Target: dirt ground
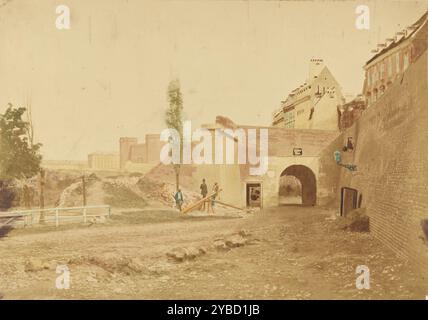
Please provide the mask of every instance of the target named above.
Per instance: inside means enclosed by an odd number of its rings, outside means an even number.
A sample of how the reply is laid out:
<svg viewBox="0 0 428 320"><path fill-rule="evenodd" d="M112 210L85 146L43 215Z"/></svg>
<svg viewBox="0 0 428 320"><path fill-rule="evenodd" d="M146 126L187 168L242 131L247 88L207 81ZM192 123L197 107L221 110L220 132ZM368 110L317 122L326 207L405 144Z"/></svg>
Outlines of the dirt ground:
<svg viewBox="0 0 428 320"><path fill-rule="evenodd" d="M176 212L155 210L135 211L114 215L112 219L102 224L64 226L57 229L48 227L13 230L0 239L0 296L4 299L424 299L428 293L428 281L412 269L408 263L398 258L368 233L354 233L341 230L334 219L334 212L328 209L287 206L264 210L251 214L209 217L202 215L185 216ZM357 265L366 265L370 271L370 289L356 289ZM56 289L57 265L66 265L70 273L70 289Z"/></svg>

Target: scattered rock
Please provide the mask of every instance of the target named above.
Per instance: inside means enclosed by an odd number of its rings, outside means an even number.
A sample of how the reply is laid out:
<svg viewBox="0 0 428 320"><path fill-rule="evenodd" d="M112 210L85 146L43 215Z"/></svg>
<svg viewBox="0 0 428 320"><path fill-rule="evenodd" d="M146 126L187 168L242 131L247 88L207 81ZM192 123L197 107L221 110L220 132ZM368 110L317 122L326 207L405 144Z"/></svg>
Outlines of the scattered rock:
<svg viewBox="0 0 428 320"><path fill-rule="evenodd" d="M28 272L33 272L40 271L45 269L49 269L49 265L48 263L36 258L29 258L25 263L25 271Z"/></svg>
<svg viewBox="0 0 428 320"><path fill-rule="evenodd" d="M206 247L200 247L199 249L199 253L202 255L207 253L207 251L208 251Z"/></svg>
<svg viewBox="0 0 428 320"><path fill-rule="evenodd" d="M240 235L238 234L236 235L234 235L226 239L225 243L227 247L232 248L244 246L246 244L247 240Z"/></svg>
<svg viewBox="0 0 428 320"><path fill-rule="evenodd" d="M197 248L193 247L188 247L186 250L186 258L189 259L193 259L200 255L200 251Z"/></svg>
<svg viewBox="0 0 428 320"><path fill-rule="evenodd" d="M229 250L229 247L226 245L225 240L222 239L218 239L213 242L213 247L216 249L221 251L225 251Z"/></svg>
<svg viewBox="0 0 428 320"><path fill-rule="evenodd" d="M142 261L138 258L133 257L119 256L116 254L109 253L104 255L89 257L86 258L86 262L97 266L111 273L119 272L120 273L124 273L128 275L136 272L139 273L146 271L146 267L143 265Z"/></svg>
<svg viewBox="0 0 428 320"><path fill-rule="evenodd" d="M173 250L167 253L167 256L173 259L178 262L181 262L185 260L186 256L186 250L183 248L176 248L178 249L173 249Z"/></svg>
<svg viewBox="0 0 428 320"><path fill-rule="evenodd" d="M136 272L142 272L146 269L143 264L141 260L138 258L131 258L129 262L128 263L128 267L132 270Z"/></svg>
<svg viewBox="0 0 428 320"><path fill-rule="evenodd" d="M243 230L240 230L238 234L243 237L247 237L251 235L249 231L245 229L241 229Z"/></svg>
<svg viewBox="0 0 428 320"><path fill-rule="evenodd" d="M201 255L206 254L207 251L205 247L198 248L194 247L189 247L185 248L176 248L171 251L167 252L167 256L172 259L178 262L182 262L186 260L192 260Z"/></svg>

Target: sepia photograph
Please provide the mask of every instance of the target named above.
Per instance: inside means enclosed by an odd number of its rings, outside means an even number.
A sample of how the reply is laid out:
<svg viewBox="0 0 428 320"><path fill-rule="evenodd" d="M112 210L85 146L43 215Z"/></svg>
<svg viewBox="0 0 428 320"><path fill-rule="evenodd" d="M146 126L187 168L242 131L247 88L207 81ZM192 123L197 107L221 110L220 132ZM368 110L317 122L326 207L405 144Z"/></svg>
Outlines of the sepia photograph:
<svg viewBox="0 0 428 320"><path fill-rule="evenodd" d="M255 318L270 310L262 301L321 300L428 300L428 27L428 1L398 0L289 1L267 0L0 0L0 306L8 300L158 300L166 303L154 311L168 319L220 316Z"/></svg>

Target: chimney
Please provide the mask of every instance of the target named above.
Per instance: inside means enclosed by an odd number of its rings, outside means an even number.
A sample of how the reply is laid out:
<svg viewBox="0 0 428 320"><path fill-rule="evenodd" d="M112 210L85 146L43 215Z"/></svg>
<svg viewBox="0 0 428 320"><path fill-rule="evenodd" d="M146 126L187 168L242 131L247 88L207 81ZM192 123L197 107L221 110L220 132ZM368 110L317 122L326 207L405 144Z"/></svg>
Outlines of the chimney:
<svg viewBox="0 0 428 320"><path fill-rule="evenodd" d="M324 65L323 59L310 59L309 68L309 77L307 82L310 83L313 79L317 77L321 71L323 69Z"/></svg>

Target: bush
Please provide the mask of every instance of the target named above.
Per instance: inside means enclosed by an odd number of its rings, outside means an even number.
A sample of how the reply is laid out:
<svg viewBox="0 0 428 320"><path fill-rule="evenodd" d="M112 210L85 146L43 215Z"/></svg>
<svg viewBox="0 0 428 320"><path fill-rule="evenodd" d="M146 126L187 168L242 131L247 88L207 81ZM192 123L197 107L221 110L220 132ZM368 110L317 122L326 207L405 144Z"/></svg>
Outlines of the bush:
<svg viewBox="0 0 428 320"><path fill-rule="evenodd" d="M0 184L0 210L6 210L12 207L13 202L16 196L16 192L10 187L5 184L1 183Z"/></svg>
<svg viewBox="0 0 428 320"><path fill-rule="evenodd" d="M352 211L345 217L340 219L341 229L356 232L369 232L370 230L370 221L369 217L365 214L365 208L360 208Z"/></svg>

